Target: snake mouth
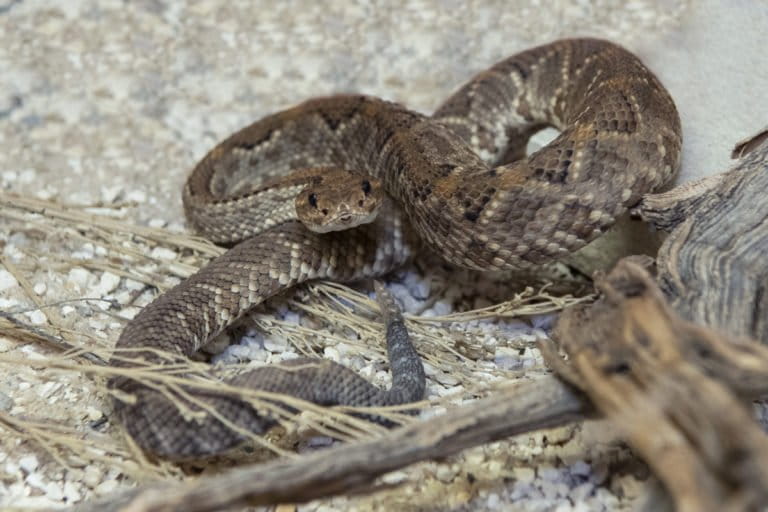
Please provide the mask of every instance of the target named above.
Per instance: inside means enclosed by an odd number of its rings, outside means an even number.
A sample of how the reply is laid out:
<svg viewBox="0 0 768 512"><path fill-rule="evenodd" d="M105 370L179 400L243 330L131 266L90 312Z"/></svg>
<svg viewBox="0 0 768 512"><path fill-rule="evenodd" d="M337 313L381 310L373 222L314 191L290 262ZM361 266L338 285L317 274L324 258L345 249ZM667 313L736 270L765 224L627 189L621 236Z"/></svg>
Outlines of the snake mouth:
<svg viewBox="0 0 768 512"><path fill-rule="evenodd" d="M318 233L326 233L336 231L341 231L353 228L362 225L370 223L377 217L378 209L371 212L353 212L345 211L334 214L331 214L324 218L322 224L312 224L306 226L312 231Z"/></svg>

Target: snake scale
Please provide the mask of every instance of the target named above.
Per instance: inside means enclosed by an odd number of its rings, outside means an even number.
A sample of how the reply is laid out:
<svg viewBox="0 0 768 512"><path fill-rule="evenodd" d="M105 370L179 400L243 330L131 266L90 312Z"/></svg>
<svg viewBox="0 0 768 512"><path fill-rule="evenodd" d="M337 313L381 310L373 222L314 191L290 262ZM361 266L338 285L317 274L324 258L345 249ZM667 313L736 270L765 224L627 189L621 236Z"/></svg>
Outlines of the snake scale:
<svg viewBox="0 0 768 512"><path fill-rule="evenodd" d="M339 95L311 100L258 121L230 136L209 152L191 173L182 195L189 222L207 238L234 247L150 304L126 326L116 345L122 349L158 348L185 358L256 304L300 282L322 278L345 282L387 274L425 245L453 264L477 270L517 269L547 263L584 246L611 226L615 218L645 195L670 181L679 166L681 143L680 121L673 100L655 76L632 53L612 43L595 39L567 39L536 47L513 56L474 76L429 117L381 99L358 95ZM131 436L146 451L168 458L199 457L223 451L241 442L245 435L221 421L260 434L273 423L238 397L191 391L220 415L184 416L174 401L190 402L181 396L173 397L126 377L116 377L110 385L134 396L134 402L116 400L116 410ZM389 197L373 222L343 231L316 234L297 221L291 202L304 189L296 184L258 189L255 176L280 177L302 168L356 169L380 180ZM323 404L380 405L420 399L419 364L396 350L390 354L394 388L382 392L345 367L320 360L294 371L265 367L235 377L236 384L285 393ZM525 157L527 138L547 125L561 133L541 150ZM139 352L149 362L161 362L153 352ZM115 358L116 366L131 365Z"/></svg>

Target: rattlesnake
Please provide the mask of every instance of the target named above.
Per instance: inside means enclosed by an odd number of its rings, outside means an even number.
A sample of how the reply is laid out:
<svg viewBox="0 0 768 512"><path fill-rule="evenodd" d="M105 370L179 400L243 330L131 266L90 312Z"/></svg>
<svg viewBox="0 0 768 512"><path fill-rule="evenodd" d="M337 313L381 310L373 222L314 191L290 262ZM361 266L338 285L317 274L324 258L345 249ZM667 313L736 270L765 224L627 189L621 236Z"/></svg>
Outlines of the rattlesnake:
<svg viewBox="0 0 768 512"><path fill-rule="evenodd" d="M464 85L430 117L380 99L353 94L314 99L261 120L223 140L194 169L183 191L184 209L192 226L215 242L237 245L145 308L124 330L116 345L121 348L155 347L186 357L254 305L297 283L318 278L348 281L385 274L405 262L424 243L453 264L479 270L515 269L545 263L578 249L604 232L625 209L670 180L679 166L681 139L680 121L672 99L654 75L631 53L612 43L594 39L570 39L534 48L499 62ZM380 179L389 197L372 223L341 232L313 233L296 221L293 200L307 184L254 188L253 173L270 177L285 175L298 168L355 169ZM111 385L137 397L133 404L117 400L116 408L129 433L145 450L167 457L192 457L219 452L240 442L245 436L208 414L203 419L184 417L170 398L149 387L120 376ZM319 363L305 373L265 368L238 378L236 383L299 395L323 402L373 406L370 393L359 397L359 376ZM248 431L261 432L271 423L240 399L195 392L229 422ZM527 138L546 125L560 129L560 135L539 151L523 159ZM144 350L145 359L159 361L155 354ZM319 385L303 377L324 379ZM392 360L394 373L402 361Z"/></svg>

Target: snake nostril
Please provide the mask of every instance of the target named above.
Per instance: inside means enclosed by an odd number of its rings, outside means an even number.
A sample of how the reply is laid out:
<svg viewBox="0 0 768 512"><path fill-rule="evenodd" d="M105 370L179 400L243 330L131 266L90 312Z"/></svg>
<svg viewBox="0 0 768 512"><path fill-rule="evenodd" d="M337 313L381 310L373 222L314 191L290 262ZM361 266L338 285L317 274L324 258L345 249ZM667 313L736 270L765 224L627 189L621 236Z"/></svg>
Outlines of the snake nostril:
<svg viewBox="0 0 768 512"><path fill-rule="evenodd" d="M328 215L328 210L324 208L325 209L322 209L323 216L324 215Z"/></svg>

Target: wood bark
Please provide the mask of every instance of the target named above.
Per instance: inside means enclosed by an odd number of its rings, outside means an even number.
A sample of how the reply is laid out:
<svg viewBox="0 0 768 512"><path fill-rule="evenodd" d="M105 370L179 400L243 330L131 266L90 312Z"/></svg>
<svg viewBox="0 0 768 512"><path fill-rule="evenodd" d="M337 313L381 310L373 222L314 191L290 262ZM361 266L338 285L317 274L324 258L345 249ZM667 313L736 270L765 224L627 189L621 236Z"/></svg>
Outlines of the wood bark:
<svg viewBox="0 0 768 512"><path fill-rule="evenodd" d="M658 228L671 231L658 252L658 282L674 308L686 319L727 332L731 337L743 336L768 343L768 220L768 129L736 145L733 155L741 158L730 171L705 178L696 182L678 187L664 194L647 196L636 210L643 218Z"/></svg>
<svg viewBox="0 0 768 512"><path fill-rule="evenodd" d="M684 320L670 308L655 281L642 267L629 260L622 260L609 275L595 282L602 295L595 304L574 306L562 313L554 334L568 358L569 364L555 357L554 349L545 350L545 356L558 373L582 389L599 411L619 426L626 441L649 465L671 495L677 510L687 512L763 510L768 504L768 438L758 424L744 398L768 394L768 348L757 343L734 340Z"/></svg>

